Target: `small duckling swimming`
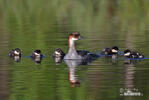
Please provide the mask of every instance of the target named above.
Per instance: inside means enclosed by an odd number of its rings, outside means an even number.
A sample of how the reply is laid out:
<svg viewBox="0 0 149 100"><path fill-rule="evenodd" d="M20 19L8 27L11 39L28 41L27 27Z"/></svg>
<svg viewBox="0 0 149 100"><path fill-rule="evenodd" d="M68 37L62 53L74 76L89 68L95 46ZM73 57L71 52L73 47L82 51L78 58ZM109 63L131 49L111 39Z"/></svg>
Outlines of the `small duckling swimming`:
<svg viewBox="0 0 149 100"><path fill-rule="evenodd" d="M124 50L124 57L131 58L141 58L139 59L143 58L145 58L143 57L145 56L140 53L136 51L132 51L128 49Z"/></svg>
<svg viewBox="0 0 149 100"><path fill-rule="evenodd" d="M41 50L37 49L38 50L34 50L32 53L31 58L37 63L41 63L42 58L43 56L41 52Z"/></svg>
<svg viewBox="0 0 149 100"><path fill-rule="evenodd" d="M113 48L104 48L101 53L103 55L109 55L118 54L119 48L116 46L111 47Z"/></svg>
<svg viewBox="0 0 149 100"><path fill-rule="evenodd" d="M61 58L64 59L62 58L66 55L65 54L62 50L61 48L56 48L58 49L55 49L52 55L53 58Z"/></svg>
<svg viewBox="0 0 149 100"><path fill-rule="evenodd" d="M65 54L62 50L61 48L56 48L58 49L55 49L52 55L52 57L54 60L56 64L58 64L62 63L63 57L64 59Z"/></svg>
<svg viewBox="0 0 149 100"><path fill-rule="evenodd" d="M21 57L21 50L18 48L14 48L16 49L12 49L9 53L10 58L11 57L15 57L16 56Z"/></svg>
<svg viewBox="0 0 149 100"><path fill-rule="evenodd" d="M21 50L19 48L15 48L15 49L10 50L9 55L9 57L13 59L15 62L19 62L21 59Z"/></svg>
<svg viewBox="0 0 149 100"><path fill-rule="evenodd" d="M41 50L37 49L38 50L34 50L32 53L31 57L34 58L41 58L42 57Z"/></svg>
<svg viewBox="0 0 149 100"><path fill-rule="evenodd" d="M142 53L136 52L138 56L138 58L144 58L144 55L140 54Z"/></svg>

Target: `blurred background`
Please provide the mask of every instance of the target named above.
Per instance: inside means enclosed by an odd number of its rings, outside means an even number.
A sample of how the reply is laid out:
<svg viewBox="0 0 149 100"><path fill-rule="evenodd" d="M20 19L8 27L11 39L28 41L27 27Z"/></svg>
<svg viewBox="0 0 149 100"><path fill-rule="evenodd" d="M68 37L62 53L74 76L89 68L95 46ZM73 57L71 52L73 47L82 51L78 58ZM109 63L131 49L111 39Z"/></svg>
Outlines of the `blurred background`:
<svg viewBox="0 0 149 100"><path fill-rule="evenodd" d="M139 51L149 58L148 46L149 38L149 0L0 0L0 82L0 99L5 100L76 100L116 100L120 99L139 100L145 100L149 99L149 60L144 60L134 64L125 65L121 59L115 62L103 58L99 59L88 66L77 66L75 73L78 78L80 78L81 83L79 87L72 87L68 80L69 69L63 61L61 65L56 65L51 56L54 49L58 48L62 48L64 52L67 52L68 48L67 38L69 33L77 31L81 33L81 35L85 37L84 40L77 41L77 48L87 50L93 52L99 52L105 47L110 47L116 45L123 51L124 49L128 48ZM40 65L35 64L31 59L23 57L25 56L29 56L34 49L40 49L46 56ZM119 88L137 88L144 95L138 97L120 96ZM20 62L15 62L11 59L8 58L8 51L17 47L22 50L23 56Z"/></svg>

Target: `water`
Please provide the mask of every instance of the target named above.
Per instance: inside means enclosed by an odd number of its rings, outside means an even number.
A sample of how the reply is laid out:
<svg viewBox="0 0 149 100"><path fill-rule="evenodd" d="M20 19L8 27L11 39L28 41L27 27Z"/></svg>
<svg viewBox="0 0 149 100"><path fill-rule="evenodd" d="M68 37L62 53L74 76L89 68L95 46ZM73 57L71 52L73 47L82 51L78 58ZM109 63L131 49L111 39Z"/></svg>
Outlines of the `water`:
<svg viewBox="0 0 149 100"><path fill-rule="evenodd" d="M54 49L59 48L67 52L68 48L67 40L68 34L75 31L79 31L84 38L84 39L76 42L76 48L90 51L95 53L101 51L105 47L110 47L116 45L123 51L124 49L128 48L139 51L149 58L148 38L149 40L148 29L149 23L148 16L149 18L148 6L149 2L146 0L138 1L134 0L130 1L128 0L122 1L116 0L107 1L109 0L89 1L85 2L80 0L76 1L70 0L71 1L65 0L63 2L59 0L50 0L52 1L44 0L30 0L22 1L18 0L10 1L6 0L4 1L0 0L0 5L0 69L0 100L119 100L123 99L128 100L149 100L149 83L148 79L149 75L149 60L147 59L139 61L133 61L130 63L126 64L122 56L117 60L113 60L109 58L102 57L94 61L88 65L78 65L77 61L62 62L61 64L56 64L52 58L51 55ZM8 51L17 47L22 50L23 55L20 62L16 62L8 57ZM41 64L37 64L32 59L25 57L30 55L33 50L40 49L46 57L42 59ZM142 96L124 96L120 95L129 89L134 92L140 92ZM76 85L70 82L76 80Z"/></svg>

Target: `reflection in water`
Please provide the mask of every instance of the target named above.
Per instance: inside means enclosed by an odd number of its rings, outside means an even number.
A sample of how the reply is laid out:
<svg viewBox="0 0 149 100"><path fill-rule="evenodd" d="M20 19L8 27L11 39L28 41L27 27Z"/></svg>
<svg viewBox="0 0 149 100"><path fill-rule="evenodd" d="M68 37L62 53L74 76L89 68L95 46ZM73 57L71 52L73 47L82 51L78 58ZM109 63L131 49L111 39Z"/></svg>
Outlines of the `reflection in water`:
<svg viewBox="0 0 149 100"><path fill-rule="evenodd" d="M34 58L31 59L36 63L34 64L41 64L42 58L43 57L36 57Z"/></svg>
<svg viewBox="0 0 149 100"><path fill-rule="evenodd" d="M69 69L69 76L68 74L69 78L69 82L70 82L72 87L80 86L80 79L79 81L75 72L76 71L76 67L79 65L87 65L91 63L93 61L97 59L65 59L64 61L68 67ZM63 58L64 57L53 57L54 60L56 64L60 64L62 62Z"/></svg>
<svg viewBox="0 0 149 100"><path fill-rule="evenodd" d="M112 63L114 64L118 63L118 61L119 55L117 54L113 54L111 58L112 58Z"/></svg>
<svg viewBox="0 0 149 100"><path fill-rule="evenodd" d="M53 57L54 61L56 64L57 65L61 64L63 59L62 57Z"/></svg>
<svg viewBox="0 0 149 100"><path fill-rule="evenodd" d="M10 71L8 69L9 67L6 60L2 58L1 57L0 63L1 67L0 65L0 100L9 100L9 96L10 92L9 90L10 90L8 85L10 84L9 78L10 74Z"/></svg>
<svg viewBox="0 0 149 100"><path fill-rule="evenodd" d="M107 56L103 57L106 59L104 59L106 63L110 63L117 64L119 59L118 60L118 55L110 55L112 56Z"/></svg>
<svg viewBox="0 0 149 100"><path fill-rule="evenodd" d="M113 54L112 57L113 61L114 60L118 59L118 54Z"/></svg>
<svg viewBox="0 0 149 100"><path fill-rule="evenodd" d="M142 63L140 69L142 70L136 70L138 75L134 75L135 71L134 65L127 64L123 67L121 62L115 66L114 64L108 64L102 61L102 59L99 60L100 62L95 63L90 71L90 72L94 74L90 79L93 80L92 82L96 89L88 88L88 82L82 81L86 84L80 84L85 85L77 89L72 89L66 87L68 83L63 80L63 77L67 76L67 73L63 73L63 70L59 70L57 74L52 69L56 67L52 62L48 62L49 58L47 58L47 63L43 63L41 69L35 70L33 64L25 59L19 63L15 64L11 63L5 58L5 54L7 54L9 49L18 46L23 49L23 54L28 54L32 50L39 47L50 51L57 47L65 48L64 51L66 51L66 45L65 41L68 34L67 33L75 31L79 31L87 38L84 43L80 41L78 44L78 48L82 49L84 48L95 52L101 48L106 46L117 45L121 48L132 48L141 49L141 52L145 52L147 56L149 55L148 38L149 40L148 27L149 23L148 0L88 0L65 0L65 2L61 2L61 0L11 0L0 0L0 49L0 57L2 57L0 61L0 98L3 100L2 96L8 99L15 100L26 99L35 100L39 99L46 100L72 100L70 99L81 100L91 99L98 100L116 100L120 98L116 91L113 91L120 85L123 80L120 76L125 76L125 86L128 87L135 86L140 87L143 92L147 94L142 97L138 97L141 99L148 98L149 85L148 76L149 78L148 61ZM75 68L68 67L75 75ZM126 72L119 75L118 71L122 72L124 71ZM105 88L96 88L100 86ZM124 97L123 97L121 99L128 99ZM118 83L114 86L113 83ZM6 65L2 66L4 62ZM139 82L138 79L142 81L143 82ZM61 60L55 60L58 62ZM64 67L63 63L61 67ZM30 65L32 67L26 67ZM136 80L136 83L133 81ZM40 62L40 60L36 60ZM132 99L134 98L127 98Z"/></svg>
<svg viewBox="0 0 149 100"><path fill-rule="evenodd" d="M13 57L9 57L11 58L16 62L20 62L21 61L21 57L19 56L15 56Z"/></svg>
<svg viewBox="0 0 149 100"><path fill-rule="evenodd" d="M124 59L124 64L127 65L131 64L132 62L132 60L130 59Z"/></svg>
<svg viewBox="0 0 149 100"><path fill-rule="evenodd" d="M135 71L135 65L134 67L135 62L131 62L133 61L129 59L125 59L124 63L125 65L125 88L132 89L134 88L134 79L133 81L134 77Z"/></svg>
<svg viewBox="0 0 149 100"><path fill-rule="evenodd" d="M79 81L75 72L76 71L76 67L81 64L81 60L64 60L67 65L69 68L69 82L70 82L72 87L79 86L80 85L80 81Z"/></svg>

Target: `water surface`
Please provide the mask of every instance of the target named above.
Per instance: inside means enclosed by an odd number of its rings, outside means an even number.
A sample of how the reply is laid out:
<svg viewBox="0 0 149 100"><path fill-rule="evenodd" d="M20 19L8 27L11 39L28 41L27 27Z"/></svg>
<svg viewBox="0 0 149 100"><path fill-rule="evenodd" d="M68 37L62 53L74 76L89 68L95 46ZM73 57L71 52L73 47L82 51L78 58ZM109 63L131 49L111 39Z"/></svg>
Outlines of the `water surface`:
<svg viewBox="0 0 149 100"><path fill-rule="evenodd" d="M135 0L127 0L123 1L115 0L84 1L80 0L75 1L71 0L64 0L63 2L60 0L28 0L24 1L16 0L11 1L7 0L0 0L0 66L0 99L5 100L118 100L122 99L129 100L149 100L149 61L148 59L140 61L132 61L131 63L125 64L124 60L122 56L117 60L113 60L109 58L102 57L94 61L88 65L77 65L75 61L70 62L76 65L74 66L70 66L63 61L61 64L56 64L51 57L53 50L60 47L65 52L67 52L68 48L67 38L69 33L79 31L84 38L84 39L76 42L76 48L90 51L95 53L100 51L105 47L110 47L117 45L120 49L122 51L127 48L139 51L149 58L148 50L149 28L149 14L148 9L149 2L146 0L139 1ZM41 64L37 64L32 59L25 57L30 55L34 49L40 49L47 58L43 58ZM16 62L8 57L8 51L17 47L22 50L22 57L20 62ZM126 91L128 89L135 89L143 95L140 96L121 96L120 94ZM71 77L77 80L79 84L71 84L70 77L70 73L73 74Z"/></svg>

